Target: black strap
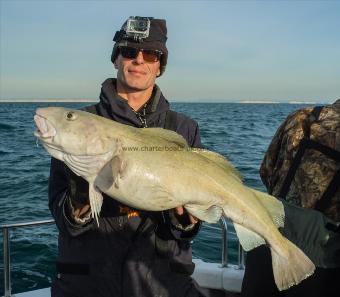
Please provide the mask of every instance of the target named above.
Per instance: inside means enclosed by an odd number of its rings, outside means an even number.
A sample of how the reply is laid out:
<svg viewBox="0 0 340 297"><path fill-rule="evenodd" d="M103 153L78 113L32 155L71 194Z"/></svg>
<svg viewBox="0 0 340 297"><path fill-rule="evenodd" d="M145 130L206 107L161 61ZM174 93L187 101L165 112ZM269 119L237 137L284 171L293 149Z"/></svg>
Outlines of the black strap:
<svg viewBox="0 0 340 297"><path fill-rule="evenodd" d="M165 121L164 129L171 130L176 132L177 128L177 113L171 110L168 110L166 114Z"/></svg>
<svg viewBox="0 0 340 297"><path fill-rule="evenodd" d="M319 151L330 158L336 161L336 162L340 162L340 152L334 149L310 139L310 128L312 123L318 120L320 114L323 107L321 106L316 106L313 110L309 118L309 122L305 132L304 138L300 141L298 150L289 169L280 191L279 198L285 198L289 190L291 184L295 176L296 171L300 164L306 149L313 149ZM340 168L334 175L332 180L323 194L321 198L316 202L315 209L322 211L326 209L331 203L331 200L334 194L340 186Z"/></svg>
<svg viewBox="0 0 340 297"><path fill-rule="evenodd" d="M310 127L312 123L318 120L320 115L323 108L323 106L315 106L312 111L309 118L310 125L308 126Z"/></svg>
<svg viewBox="0 0 340 297"><path fill-rule="evenodd" d="M309 139L306 141L306 145L308 149L313 149L319 151L328 157L332 159L337 162L340 162L340 151L338 151L325 145L319 143L313 140Z"/></svg>
<svg viewBox="0 0 340 297"><path fill-rule="evenodd" d="M304 130L304 136L301 140L299 144L298 150L288 171L285 179L282 185L279 195L279 197L284 199L286 196L289 190L291 184L295 176L296 171L300 164L302 158L308 145L308 141L310 137L310 130L311 124L317 120L318 120L320 114L322 109L322 106L316 106L312 111L310 116L309 117L308 123Z"/></svg>
<svg viewBox="0 0 340 297"><path fill-rule="evenodd" d="M317 201L315 205L315 209L320 211L322 212L326 209L328 208L331 203L332 198L334 194L335 193L336 193L340 186L340 168L334 175L332 180L323 194L320 200Z"/></svg>
<svg viewBox="0 0 340 297"><path fill-rule="evenodd" d="M280 198L284 199L286 196L289 190L291 184L295 176L295 174L303 156L306 148L307 146L307 140L304 138L300 141L298 150L288 171L285 179L282 185L279 195Z"/></svg>

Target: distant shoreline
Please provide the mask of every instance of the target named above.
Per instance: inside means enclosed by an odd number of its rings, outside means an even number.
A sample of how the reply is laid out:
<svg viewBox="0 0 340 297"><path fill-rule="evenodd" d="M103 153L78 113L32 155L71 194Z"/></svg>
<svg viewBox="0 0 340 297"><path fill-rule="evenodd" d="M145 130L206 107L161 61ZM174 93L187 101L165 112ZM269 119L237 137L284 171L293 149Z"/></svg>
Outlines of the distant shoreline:
<svg viewBox="0 0 340 297"><path fill-rule="evenodd" d="M251 101L252 100L229 101L178 101L174 100L170 103L191 103L195 104L200 103L224 103L247 104L309 104L313 105L324 104L329 104L331 103L323 102L301 101L290 101L286 102L257 100ZM4 99L0 100L0 104L3 103L98 103L100 100L90 99Z"/></svg>
<svg viewBox="0 0 340 297"><path fill-rule="evenodd" d="M98 102L98 100L90 99L2 99L4 100L0 100L0 103L59 103L57 102L64 103L94 103Z"/></svg>

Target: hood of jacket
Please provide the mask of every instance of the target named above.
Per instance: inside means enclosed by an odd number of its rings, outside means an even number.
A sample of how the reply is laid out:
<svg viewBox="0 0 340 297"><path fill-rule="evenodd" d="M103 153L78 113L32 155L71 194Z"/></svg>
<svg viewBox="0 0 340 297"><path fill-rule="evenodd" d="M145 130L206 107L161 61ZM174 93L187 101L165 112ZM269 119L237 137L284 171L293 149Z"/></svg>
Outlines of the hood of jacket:
<svg viewBox="0 0 340 297"><path fill-rule="evenodd" d="M97 105L97 111L103 116L121 123L137 127L143 127L143 125L135 111L129 106L128 101L117 94L116 89L116 79L110 77L103 82L100 95L100 101ZM165 98L156 84L153 90L152 96L146 104L145 111L145 118L148 127L159 127L164 120L166 113L169 109L169 102Z"/></svg>

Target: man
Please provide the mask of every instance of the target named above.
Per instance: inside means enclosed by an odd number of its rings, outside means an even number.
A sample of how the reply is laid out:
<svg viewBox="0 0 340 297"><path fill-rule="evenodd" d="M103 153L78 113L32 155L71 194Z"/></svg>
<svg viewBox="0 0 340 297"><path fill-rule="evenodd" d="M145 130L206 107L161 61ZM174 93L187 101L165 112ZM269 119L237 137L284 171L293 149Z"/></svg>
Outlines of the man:
<svg viewBox="0 0 340 297"><path fill-rule="evenodd" d="M112 199L104 199L99 219L99 225L90 217L91 212L88 195L88 183L74 174L60 161L52 158L49 186L49 206L59 230L59 249L57 265L57 277L51 287L52 297L90 297L105 296L109 297L124 296L128 297L157 296L201 296L194 281L190 277L194 269L190 242L199 230L200 223L180 206L173 210L152 213L129 208ZM117 79L107 79L102 85L99 103L85 108L85 110L127 125L141 128L145 127L161 127L174 130L183 136L191 147L201 147L199 129L197 123L184 115L169 111L169 104L155 83L156 78L163 74L167 63L168 53L166 46L167 34L166 20L140 17L130 17L114 37L115 44L112 53L111 60L117 70Z"/></svg>
<svg viewBox="0 0 340 297"><path fill-rule="evenodd" d="M301 247L317 266L315 273L300 284L280 293L274 284L270 252L265 246L261 246L247 253L246 269L242 287L242 297L269 296L277 296L296 297L300 296L319 297L339 296L340 260L340 141L340 99L335 102L329 106L301 109L289 115L276 132L262 162L260 173L263 182L271 195L281 198L285 209L285 225L281 232L289 239Z"/></svg>

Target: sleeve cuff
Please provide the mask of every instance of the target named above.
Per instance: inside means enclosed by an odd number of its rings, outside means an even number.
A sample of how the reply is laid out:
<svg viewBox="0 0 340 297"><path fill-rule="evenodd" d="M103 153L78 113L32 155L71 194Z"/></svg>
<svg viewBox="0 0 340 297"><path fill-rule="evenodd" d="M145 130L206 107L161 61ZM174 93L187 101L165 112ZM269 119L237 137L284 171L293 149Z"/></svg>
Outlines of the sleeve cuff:
<svg viewBox="0 0 340 297"><path fill-rule="evenodd" d="M184 231L174 228L176 227L169 228L171 229L170 232L171 232L173 237L178 240L182 240L191 241L196 236L199 231L201 227L201 221L197 222L199 223L194 224L194 227L189 231Z"/></svg>
<svg viewBox="0 0 340 297"><path fill-rule="evenodd" d="M75 227L79 226L83 226L91 222L92 220L91 213L91 209L81 218L75 216L74 213L74 208L71 201L70 196L69 197L68 195L64 201L63 213L65 218L69 224Z"/></svg>
<svg viewBox="0 0 340 297"><path fill-rule="evenodd" d="M193 230L195 226L195 224L187 224L183 222L180 222L176 216L174 211L172 210L170 210L169 213L170 221L173 227L180 231L188 232Z"/></svg>
<svg viewBox="0 0 340 297"><path fill-rule="evenodd" d="M200 221L195 224L184 224L187 222L180 222L176 216L173 210L169 210L171 211L168 211L169 215L170 227L170 232L172 233L173 237L179 240L191 240L196 236L200 229L201 225L201 221Z"/></svg>

